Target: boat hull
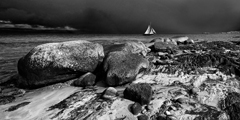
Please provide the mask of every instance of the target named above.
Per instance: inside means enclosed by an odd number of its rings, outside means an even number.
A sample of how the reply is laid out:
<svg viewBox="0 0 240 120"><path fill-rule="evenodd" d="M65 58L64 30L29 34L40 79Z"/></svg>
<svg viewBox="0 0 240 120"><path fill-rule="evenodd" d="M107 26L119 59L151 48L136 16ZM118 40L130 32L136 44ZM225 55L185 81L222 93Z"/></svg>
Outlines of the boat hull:
<svg viewBox="0 0 240 120"><path fill-rule="evenodd" d="M150 36L155 34L143 34L143 36Z"/></svg>

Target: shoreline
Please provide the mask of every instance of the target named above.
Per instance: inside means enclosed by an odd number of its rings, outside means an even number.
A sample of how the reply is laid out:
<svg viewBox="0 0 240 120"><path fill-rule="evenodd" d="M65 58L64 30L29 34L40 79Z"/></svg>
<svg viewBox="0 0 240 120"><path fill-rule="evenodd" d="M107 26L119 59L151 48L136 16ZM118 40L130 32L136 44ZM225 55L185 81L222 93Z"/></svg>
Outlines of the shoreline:
<svg viewBox="0 0 240 120"><path fill-rule="evenodd" d="M163 116L168 117L172 119L176 118L185 120L185 119L189 118L193 119L199 117L200 112L195 112L197 111L207 109L212 112L208 113L206 112L200 115L207 117L215 117L215 111L217 115L221 117L221 115L226 118L230 118L232 116L226 115L228 111L224 111L217 103L221 104L221 100L227 99L229 91L240 93L239 88L239 83L238 78L230 73L230 75L222 72L220 68L215 69L215 65L222 60L218 60L216 56L212 62L212 67L207 68L200 66L194 73L181 73L181 68L184 72L184 66L178 66L177 71L173 74L168 74L169 71L166 62L161 63L148 59L150 63L157 64L151 74L144 74L136 79L133 83L135 84L141 82L146 83L150 82L154 91L153 99L149 105L153 107L152 111L148 111L143 105L142 111L146 111L141 113L150 116L148 117L153 117L159 113ZM130 119L137 119L137 116L132 114L127 108L135 102L122 98L123 96L114 97L113 101L109 101L99 98L100 96L107 87L103 86L91 87L84 89L80 87L74 87L69 85L70 81L69 82L61 83L34 90L26 91L19 89L19 90L11 87L1 88L1 94L11 94L11 92L17 95L16 99L9 103L0 105L1 110L0 113L4 113L0 115L1 118L37 119L47 118L58 119L65 119L73 117L73 116L81 118L92 118L96 117L100 119L113 119L120 118L125 115ZM121 37L111 41L105 39L112 39L113 36L106 38L102 37L100 41L92 40L94 42L107 44L112 43L130 42L128 36ZM183 54L189 59L197 55L207 55L213 53L206 51L197 53L197 49L194 51L187 51L190 53ZM237 55L239 51L233 49L229 51L227 49L223 52L220 50L215 50L220 52L220 53L213 54L221 57L225 55L236 52ZM154 52L153 55L150 54L146 57L159 59L165 56ZM192 87L196 87L200 89L196 94L191 94ZM161 108L166 106L165 101L170 101L171 105L167 107L173 109L171 110ZM188 102L181 103L177 102L178 98L182 98L187 99ZM86 113L90 116L77 116L77 114L82 114L88 110L91 111ZM124 90L127 85L116 88L120 92ZM220 46L218 47L214 48L207 46L214 51L216 48L221 48L225 44L216 44ZM30 44L32 45L27 47L30 48L42 43L38 41L38 44ZM180 57L178 56L174 56L166 59L175 60L174 57ZM13 46L8 46L5 50L9 50ZM32 113L35 109L39 109L37 113ZM150 42L143 38L142 42ZM128 40L120 41L118 40L128 38ZM96 106L99 111L94 111ZM75 111L78 109L82 110L82 112ZM27 50L20 54L26 54ZM188 62L180 64L188 65ZM237 42L240 38L235 37ZM234 54L229 57L236 57ZM195 58L191 59L193 63ZM191 111L191 114L187 112L185 111ZM195 66L190 64L189 67ZM237 63L233 62L233 66ZM175 107L178 105L183 107ZM180 113L184 111L184 115ZM234 34L235 35L231 37L238 36ZM208 45L207 43L202 45ZM166 54L172 54L171 52ZM230 59L230 65L232 64ZM160 64L166 64L165 66ZM157 72L153 72L155 69ZM27 42L24 44L28 45ZM208 107L213 107L214 109ZM41 114L44 116L39 116ZM229 46L224 47L228 48Z"/></svg>

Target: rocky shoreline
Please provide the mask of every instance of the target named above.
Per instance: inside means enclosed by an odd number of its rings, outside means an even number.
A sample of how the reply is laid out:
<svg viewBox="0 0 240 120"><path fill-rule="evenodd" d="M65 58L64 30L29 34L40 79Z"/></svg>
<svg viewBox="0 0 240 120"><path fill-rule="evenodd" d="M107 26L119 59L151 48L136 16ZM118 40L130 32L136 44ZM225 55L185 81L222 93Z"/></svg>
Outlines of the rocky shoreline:
<svg viewBox="0 0 240 120"><path fill-rule="evenodd" d="M0 89L0 117L5 120L12 119L38 120L42 119L69 120L73 119L78 120L88 119L95 120L187 120L237 120L240 116L239 110L240 96L239 86L240 64L240 49L239 42L209 41L201 41L197 42L187 37L178 37L169 38L157 38L148 43L144 43L137 41L111 42L106 42L72 41L56 43L49 43L37 46L19 60L18 65L18 74L11 77L2 83Z"/></svg>

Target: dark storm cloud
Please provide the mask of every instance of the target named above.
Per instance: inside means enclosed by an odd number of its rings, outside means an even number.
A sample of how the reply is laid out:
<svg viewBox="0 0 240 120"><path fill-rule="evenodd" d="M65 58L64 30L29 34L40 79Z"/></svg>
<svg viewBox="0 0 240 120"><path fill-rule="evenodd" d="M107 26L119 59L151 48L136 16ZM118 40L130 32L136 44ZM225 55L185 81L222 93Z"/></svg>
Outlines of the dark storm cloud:
<svg viewBox="0 0 240 120"><path fill-rule="evenodd" d="M104 33L143 33L150 21L158 33L185 33L208 32L215 32L236 30L240 28L240 0L0 0L0 19L4 20L8 20L19 24L24 23L33 25L35 24L53 27L59 27L70 26L87 32Z"/></svg>

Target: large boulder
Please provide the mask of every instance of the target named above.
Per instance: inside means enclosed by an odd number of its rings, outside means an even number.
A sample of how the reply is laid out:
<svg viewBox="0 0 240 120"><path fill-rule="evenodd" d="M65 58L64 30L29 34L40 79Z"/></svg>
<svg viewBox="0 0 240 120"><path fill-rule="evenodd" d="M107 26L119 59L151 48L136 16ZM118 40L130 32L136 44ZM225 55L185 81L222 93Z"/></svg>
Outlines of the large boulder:
<svg viewBox="0 0 240 120"><path fill-rule="evenodd" d="M21 76L24 79L20 79L15 83L19 86L24 87L28 87L32 88L65 81L70 79L75 78L85 73L89 72L93 72L99 64L103 61L104 55L103 47L99 44L86 41L78 40L80 41L72 41L56 43L49 43L38 46L34 48L25 56L21 58L18 62L18 71Z"/></svg>
<svg viewBox="0 0 240 120"><path fill-rule="evenodd" d="M149 67L149 63L147 59L146 59L142 56L137 54L125 52L123 51L114 51L116 52L111 52L105 57L104 64L104 71L106 74L106 83L110 86L115 86L120 85L134 81L139 72L140 72L147 69Z"/></svg>
<svg viewBox="0 0 240 120"><path fill-rule="evenodd" d="M106 83L110 86L115 86L120 85L134 81L139 72L143 70L148 68L149 64L148 60L143 57L144 56L151 50L147 47L141 42L126 42L128 43L120 44L116 44L108 46L105 46L104 49L106 56L104 60L103 67L104 71L106 75Z"/></svg>
<svg viewBox="0 0 240 120"><path fill-rule="evenodd" d="M124 98L140 103L142 105L149 104L151 100L153 91L152 90L151 86L147 83L138 83L136 84L132 84L127 87L126 88L124 91Z"/></svg>

